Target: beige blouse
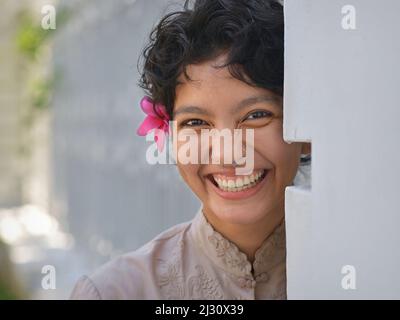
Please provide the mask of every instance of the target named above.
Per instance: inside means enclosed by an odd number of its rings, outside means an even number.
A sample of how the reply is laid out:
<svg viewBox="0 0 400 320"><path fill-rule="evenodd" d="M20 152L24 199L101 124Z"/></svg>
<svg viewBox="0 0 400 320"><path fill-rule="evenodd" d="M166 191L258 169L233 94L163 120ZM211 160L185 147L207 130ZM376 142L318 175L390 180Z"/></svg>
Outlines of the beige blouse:
<svg viewBox="0 0 400 320"><path fill-rule="evenodd" d="M286 261L285 224L284 220L264 242L256 252L254 263L250 263L245 254L239 250L237 246L217 232L207 220L201 206L194 218L190 221L176 225L163 232L137 250L123 255L108 262L90 276L84 276L79 279L72 292L70 299L286 299Z"/></svg>

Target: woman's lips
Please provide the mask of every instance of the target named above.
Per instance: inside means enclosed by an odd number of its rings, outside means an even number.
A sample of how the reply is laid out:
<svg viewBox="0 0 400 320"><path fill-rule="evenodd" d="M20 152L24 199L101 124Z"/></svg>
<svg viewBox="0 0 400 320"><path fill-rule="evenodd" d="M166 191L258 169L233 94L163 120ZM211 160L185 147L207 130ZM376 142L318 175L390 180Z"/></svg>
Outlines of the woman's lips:
<svg viewBox="0 0 400 320"><path fill-rule="evenodd" d="M220 196L225 199L232 200L238 200L248 198L256 194L265 184L269 177L269 174L270 170L264 170L264 172L260 178L260 180L253 186L249 188L238 191L225 191L220 188L217 186L215 181L213 181L213 177L211 176L207 176L206 183L208 183L215 192Z"/></svg>

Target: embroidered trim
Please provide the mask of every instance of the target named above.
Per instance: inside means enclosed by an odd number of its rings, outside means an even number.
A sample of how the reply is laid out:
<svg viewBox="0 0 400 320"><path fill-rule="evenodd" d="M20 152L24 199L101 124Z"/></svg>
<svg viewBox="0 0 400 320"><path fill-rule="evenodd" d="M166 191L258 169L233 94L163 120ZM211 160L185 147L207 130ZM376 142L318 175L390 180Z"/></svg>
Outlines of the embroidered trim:
<svg viewBox="0 0 400 320"><path fill-rule="evenodd" d="M219 261L221 265L238 276L243 276L252 279L266 279L270 276L264 275L279 263L285 262L286 253L285 232L285 224L284 220L278 225L268 238L267 237L255 253L255 259L252 265L245 254L232 242L226 238L213 227L208 221L201 209L200 216L200 227L201 229L204 225L207 242L204 243L206 251L211 255L215 252L214 256L216 257L217 262ZM211 244L214 250L207 250L207 243ZM252 268L254 269L254 276L252 275Z"/></svg>
<svg viewBox="0 0 400 320"><path fill-rule="evenodd" d="M189 291L190 299L204 299L211 300L220 299L224 299L224 295L222 290L218 283L215 279L211 277L205 272L203 267L199 265L196 265L195 268L197 272L197 275L191 276L188 280Z"/></svg>
<svg viewBox="0 0 400 320"><path fill-rule="evenodd" d="M195 275L190 276L186 282L183 276L182 265L182 256L184 245L183 239L180 239L177 246L173 252L170 260L158 259L158 284L163 296L167 299L171 300L182 299L207 299L205 300L225 299L223 292L218 282L215 278L209 276L201 265L195 265L196 273Z"/></svg>
<svg viewBox="0 0 400 320"><path fill-rule="evenodd" d="M284 220L263 243L256 252L253 266L249 261L246 256L236 245L214 229L201 211L193 222L194 240L209 257L229 274L232 281L236 282L239 287L254 290L257 284L261 282L269 282L274 283L274 288L269 289L268 299L286 299L286 270L285 265L286 261L285 226ZM194 264L194 269L183 270L184 241L182 236L167 259L158 259L157 272L158 280L161 296L166 299L203 299L212 300L227 299L224 290L225 284L220 283L218 279L208 274L205 267L199 264ZM262 292L258 294L261 299L265 298ZM240 295L239 299L246 298ZM279 265L283 268L276 269ZM253 267L254 277L251 272Z"/></svg>

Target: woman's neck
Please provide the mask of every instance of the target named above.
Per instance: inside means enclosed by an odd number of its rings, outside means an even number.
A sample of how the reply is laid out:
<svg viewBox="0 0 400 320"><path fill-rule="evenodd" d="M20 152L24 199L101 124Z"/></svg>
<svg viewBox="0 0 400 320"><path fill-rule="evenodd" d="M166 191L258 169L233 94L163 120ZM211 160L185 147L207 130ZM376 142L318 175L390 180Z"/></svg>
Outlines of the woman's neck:
<svg viewBox="0 0 400 320"><path fill-rule="evenodd" d="M229 223L222 221L214 214L209 210L205 209L205 214L209 223L213 226L214 229L220 233L226 238L232 242L244 253L245 253L249 261L253 264L256 252L267 238L268 238L280 223L284 217L284 200L279 205L265 215L263 219L253 224L239 224Z"/></svg>

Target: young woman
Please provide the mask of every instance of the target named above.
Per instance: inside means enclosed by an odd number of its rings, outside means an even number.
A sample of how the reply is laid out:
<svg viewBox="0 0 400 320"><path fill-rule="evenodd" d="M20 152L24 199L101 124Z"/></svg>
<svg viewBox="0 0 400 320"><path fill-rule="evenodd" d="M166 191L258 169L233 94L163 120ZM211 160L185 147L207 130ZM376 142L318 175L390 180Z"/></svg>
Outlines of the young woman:
<svg viewBox="0 0 400 320"><path fill-rule="evenodd" d="M284 31L282 6L278 2L270 0L196 0L192 8L186 0L183 10L166 15L151 33L149 45L145 48L141 84L148 96L142 100L142 107L149 115L137 132L143 135L153 127L165 132L169 120L175 121L177 130L192 129L193 135L200 135L202 129L236 129L253 130L254 169L246 175L236 175L236 162L215 164L213 162L184 164L177 160L178 170L183 179L201 201L201 206L191 221L179 224L165 231L137 250L119 257L106 264L89 277L85 276L78 281L71 295L72 299L286 299L286 267L284 200L285 188L293 183L304 155L309 155L311 146L307 143L286 143L283 139L283 57ZM159 145L164 142L160 134ZM183 145L177 142L178 149Z"/></svg>

